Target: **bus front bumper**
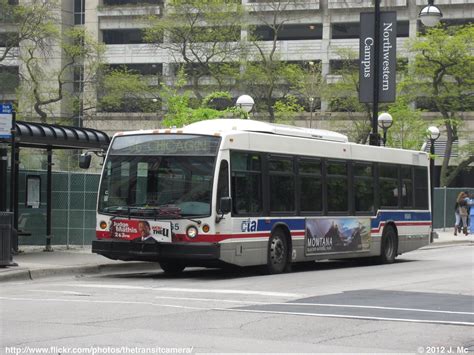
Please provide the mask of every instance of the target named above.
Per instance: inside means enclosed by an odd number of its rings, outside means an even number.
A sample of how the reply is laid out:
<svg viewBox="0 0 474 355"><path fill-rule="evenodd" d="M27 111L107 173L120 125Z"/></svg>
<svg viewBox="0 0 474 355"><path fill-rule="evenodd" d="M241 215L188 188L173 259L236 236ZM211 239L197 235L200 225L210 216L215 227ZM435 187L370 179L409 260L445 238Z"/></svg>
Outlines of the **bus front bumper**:
<svg viewBox="0 0 474 355"><path fill-rule="evenodd" d="M169 260L182 261L190 265L204 264L208 261L217 261L220 256L220 248L219 244L213 243L167 243L117 240L96 240L92 242L92 252L99 254L111 259L127 261L149 261L156 262L162 260Z"/></svg>

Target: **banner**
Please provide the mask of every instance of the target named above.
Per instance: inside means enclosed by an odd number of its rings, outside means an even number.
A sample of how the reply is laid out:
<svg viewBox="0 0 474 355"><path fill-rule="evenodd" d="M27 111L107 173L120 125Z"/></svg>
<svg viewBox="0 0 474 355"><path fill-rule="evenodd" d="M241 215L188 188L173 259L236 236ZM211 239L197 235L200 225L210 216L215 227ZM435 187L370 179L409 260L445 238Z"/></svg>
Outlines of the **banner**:
<svg viewBox="0 0 474 355"><path fill-rule="evenodd" d="M379 96L379 102L394 102L396 98L396 46L397 24L396 12L381 12L380 20L378 72L379 72L378 82L379 88L378 92ZM375 18L374 13L361 13L360 18L360 33L359 56L360 65L359 78L360 88L359 97L359 101L365 103L373 103L374 83L375 38L374 34Z"/></svg>
<svg viewBox="0 0 474 355"><path fill-rule="evenodd" d="M322 218L306 219L305 252L305 256L328 253L354 251L366 251L370 250L370 218L352 218L336 217L334 218Z"/></svg>
<svg viewBox="0 0 474 355"><path fill-rule="evenodd" d="M153 239L159 242L171 243L172 239L171 228L171 223L169 222L140 220L118 219L113 219L110 230L112 238L122 239L123 240L133 240L139 238L144 241L145 240Z"/></svg>

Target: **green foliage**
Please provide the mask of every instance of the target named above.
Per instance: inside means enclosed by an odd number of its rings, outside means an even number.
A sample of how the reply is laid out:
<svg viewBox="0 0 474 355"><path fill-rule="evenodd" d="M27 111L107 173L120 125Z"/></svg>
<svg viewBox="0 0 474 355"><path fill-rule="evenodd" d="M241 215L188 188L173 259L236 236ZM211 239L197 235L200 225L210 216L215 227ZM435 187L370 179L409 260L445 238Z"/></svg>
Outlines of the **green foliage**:
<svg viewBox="0 0 474 355"><path fill-rule="evenodd" d="M342 68L338 71L337 76L332 82L326 85L322 93L324 99L330 102L330 107L331 111L346 112L352 120L352 128L348 135L350 140L358 143L365 144L371 130L371 126L372 112L370 104L359 103L359 73L358 68L353 65L354 60L357 59L357 53L349 49L344 49L337 52L343 63Z"/></svg>
<svg viewBox="0 0 474 355"><path fill-rule="evenodd" d="M387 146L405 149L419 150L425 140L427 126L425 121L421 117L421 110L418 110L411 107L407 97L399 96L396 102L390 105L388 112L393 116L393 123L392 127L388 129L387 140Z"/></svg>
<svg viewBox="0 0 474 355"><path fill-rule="evenodd" d="M470 24L466 26L442 28L441 26L428 30L426 35L415 40L410 45L410 50L416 54L409 67L410 77L406 78L403 87L405 92L412 100L418 97L423 97L429 100L440 113L445 130L446 140L446 152L442 165L440 178L441 186L448 186L461 169L474 161L474 157L469 148L460 147L461 155L458 159L458 168L451 170L449 164L453 141L460 137L460 129L463 125L463 117L462 112L474 110L474 97L472 89L474 85L474 25Z"/></svg>
<svg viewBox="0 0 474 355"><path fill-rule="evenodd" d="M187 74L192 85L195 96L201 100L203 91L199 80L205 76L209 76L217 81L220 90L234 82L239 72L239 67L228 63L235 62L241 55L244 47L240 40L241 21L244 13L242 5L236 1L216 0L170 0L160 16L153 16L148 18L149 26L145 31L145 40L160 48L168 50L175 59L176 63L185 64ZM165 35L169 40L163 41Z"/></svg>
<svg viewBox="0 0 474 355"><path fill-rule="evenodd" d="M277 100L274 106L275 116L277 123L294 124L294 120L297 114L303 112L303 106L299 105L296 97L292 95L287 95L283 100Z"/></svg>
<svg viewBox="0 0 474 355"><path fill-rule="evenodd" d="M107 72L103 75L101 91L99 93L99 105L101 110L106 111L118 111L127 112L131 111L131 107L126 107L132 105L140 105L133 109L143 112L156 112L160 103L158 99L158 92L148 85L147 81L141 75L129 70L125 67L121 67Z"/></svg>

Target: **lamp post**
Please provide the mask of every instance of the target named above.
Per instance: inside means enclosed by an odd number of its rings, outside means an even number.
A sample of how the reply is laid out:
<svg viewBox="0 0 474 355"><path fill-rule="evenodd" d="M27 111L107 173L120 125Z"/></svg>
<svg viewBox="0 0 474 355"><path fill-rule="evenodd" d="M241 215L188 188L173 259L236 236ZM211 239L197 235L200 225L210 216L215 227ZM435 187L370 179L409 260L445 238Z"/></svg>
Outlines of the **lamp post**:
<svg viewBox="0 0 474 355"><path fill-rule="evenodd" d="M372 127L369 139L369 144L377 146L380 145L380 136L378 132L378 119L379 99L380 75L379 71L380 65L379 61L380 55L380 49L381 15L380 6L381 0L375 0L374 23L373 50L374 50L373 75L373 96L372 100L373 106ZM419 14L419 18L425 26L431 27L436 25L442 17L442 13L439 8L434 5L434 0L428 0L428 5L421 10Z"/></svg>
<svg viewBox="0 0 474 355"><path fill-rule="evenodd" d="M309 99L310 107L310 128L312 128L313 118L314 99L314 97L310 97Z"/></svg>
<svg viewBox="0 0 474 355"><path fill-rule="evenodd" d="M423 8L420 12L418 17L425 26L430 27L436 26L439 22L442 17L442 13L440 9L434 5L434 0L428 0L428 5Z"/></svg>
<svg viewBox="0 0 474 355"><path fill-rule="evenodd" d="M435 173L435 141L440 137L440 132L438 128L434 126L430 126L427 130L427 134L430 141L430 185L431 199L430 197L431 205L431 227L430 242L433 242L434 237L433 224L433 219L434 197Z"/></svg>
<svg viewBox="0 0 474 355"><path fill-rule="evenodd" d="M248 118L248 115L249 113L252 109L255 103L252 97L248 95L242 95L237 99L236 104L236 106L242 109L245 113L246 118Z"/></svg>
<svg viewBox="0 0 474 355"><path fill-rule="evenodd" d="M386 146L387 136L387 130L391 127L393 123L393 119L391 115L389 113L383 112L385 113L380 114L378 118L378 126L383 129L383 137L382 142L384 147Z"/></svg>

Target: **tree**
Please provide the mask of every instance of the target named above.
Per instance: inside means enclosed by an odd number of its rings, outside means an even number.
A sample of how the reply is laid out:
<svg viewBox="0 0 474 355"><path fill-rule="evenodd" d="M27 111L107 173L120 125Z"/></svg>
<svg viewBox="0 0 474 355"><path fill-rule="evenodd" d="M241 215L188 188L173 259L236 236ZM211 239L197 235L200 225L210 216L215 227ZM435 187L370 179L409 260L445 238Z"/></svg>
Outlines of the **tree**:
<svg viewBox="0 0 474 355"><path fill-rule="evenodd" d="M404 96L398 96L396 102L390 105L388 111L393 116L393 125L388 131L386 145L397 148L419 150L426 136L426 124L421 115L422 111L417 109L412 108L408 98Z"/></svg>
<svg viewBox="0 0 474 355"><path fill-rule="evenodd" d="M439 27L428 30L425 36L418 38L411 43L410 50L415 53L415 57L409 68L412 74L408 92L412 98L423 97L429 101L440 113L446 134L446 149L441 168L440 181L441 186L448 186L458 173L474 162L474 153L472 145L461 148L457 167L451 170L449 166L454 141L462 137L463 111L474 111L474 55L474 24L462 27Z"/></svg>
<svg viewBox="0 0 474 355"><path fill-rule="evenodd" d="M298 8L304 8L304 2L297 0L274 0L263 4L256 2L250 10L258 20L259 25L263 25L271 31L272 36L271 41L262 42L260 37L252 26L248 27L249 32L247 40L253 46L255 50L254 54L249 56L245 65L245 70L242 77L243 89L257 99L257 105L263 108L268 112L270 123L275 120L274 106L273 101L281 100L294 90L301 75L301 69L298 65L285 63L281 59L279 53L279 36L286 22L290 20L290 16L294 17L294 13L287 10ZM259 11L259 6L265 6L265 11Z"/></svg>
<svg viewBox="0 0 474 355"><path fill-rule="evenodd" d="M337 76L333 82L328 83L323 93L323 97L330 102L331 111L339 111L346 112L352 120L352 129L349 133L350 139L357 143L366 144L371 129L372 111L371 105L367 103L359 103L359 69L354 64L358 56L353 50L348 49L338 50L338 54L342 63L341 68L335 73Z"/></svg>
<svg viewBox="0 0 474 355"><path fill-rule="evenodd" d="M191 82L194 94L200 101L203 97L200 79L208 75L215 79L220 90L227 83L232 83L239 71L239 62L243 49L240 39L241 24L244 12L240 2L224 0L171 0L166 3L162 16L149 18L150 27L145 30L145 39L159 48L167 50L178 66L183 64L187 75Z"/></svg>
<svg viewBox="0 0 474 355"><path fill-rule="evenodd" d="M30 41L24 44L21 52L20 59L26 70L26 74L22 76L22 80L19 91L22 99L21 106L31 105L40 118L41 122L46 123L48 117L53 111L52 105L69 98L73 104L74 101L66 89L66 85L73 86L73 71L76 66L82 67L83 74L81 80L85 82L92 82L96 80L99 67L102 63L102 54L104 47L96 42L86 31L83 27L72 27L60 34L54 23L48 23L43 26L51 28L51 41L57 40L64 60L58 67L47 64L49 55L54 49L54 45L43 49L39 41Z"/></svg>
<svg viewBox="0 0 474 355"><path fill-rule="evenodd" d="M150 85L146 77L129 69L125 66L114 69L103 69L104 72L98 87L98 98L100 110L109 112L112 111L127 112L131 110L145 112L155 112L159 110L161 105L160 92L159 87Z"/></svg>
<svg viewBox="0 0 474 355"><path fill-rule="evenodd" d="M14 5L8 0L0 0L0 8L2 11L0 14L0 22L3 28L0 33L2 41L3 52L0 52L0 64L6 59L16 56L11 52L16 48L28 41L34 42L38 47L43 49L47 48L49 41L56 33L55 29L50 26L55 21L54 13L58 8L58 4L54 1L32 0L26 4L20 4Z"/></svg>

